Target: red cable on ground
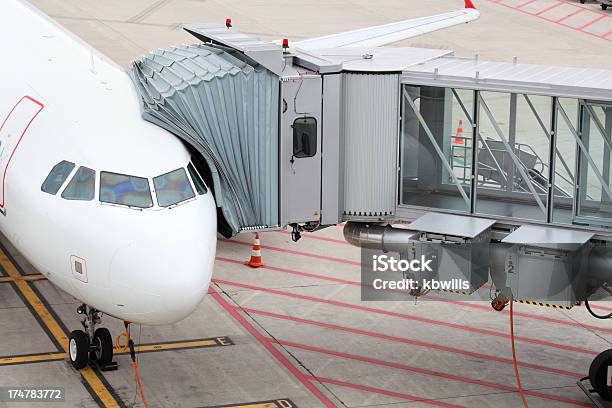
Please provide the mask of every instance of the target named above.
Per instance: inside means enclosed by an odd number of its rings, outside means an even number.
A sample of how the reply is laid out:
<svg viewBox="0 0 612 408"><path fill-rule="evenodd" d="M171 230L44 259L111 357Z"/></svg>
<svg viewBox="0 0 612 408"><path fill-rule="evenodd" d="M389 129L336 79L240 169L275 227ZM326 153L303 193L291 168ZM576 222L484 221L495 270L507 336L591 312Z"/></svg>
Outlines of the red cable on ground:
<svg viewBox="0 0 612 408"><path fill-rule="evenodd" d="M135 361L132 361L132 363L134 370L137 382L137 383L141 396L145 408L149 408L146 400L144 394L140 379L138 370L137 365Z"/></svg>
<svg viewBox="0 0 612 408"><path fill-rule="evenodd" d="M516 355L514 334L513 313L513 302L514 304L513 295L510 298L510 323L511 341L512 349L513 365L519 391L523 404L524 408L528 408L528 406L524 393L521 383L517 364L517 360Z"/></svg>
<svg viewBox="0 0 612 408"><path fill-rule="evenodd" d="M132 363L138 388L145 408L149 408L144 393L141 382L137 365L136 358L135 346L133 340L131 339L129 327L130 323L125 320L124 325L126 330L125 333Z"/></svg>

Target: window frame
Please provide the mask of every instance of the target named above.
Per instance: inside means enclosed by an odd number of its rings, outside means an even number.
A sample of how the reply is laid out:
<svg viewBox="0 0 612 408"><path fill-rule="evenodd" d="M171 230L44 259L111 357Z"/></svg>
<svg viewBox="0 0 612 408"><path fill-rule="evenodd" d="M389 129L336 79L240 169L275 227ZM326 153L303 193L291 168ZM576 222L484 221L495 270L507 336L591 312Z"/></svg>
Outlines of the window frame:
<svg viewBox="0 0 612 408"><path fill-rule="evenodd" d="M156 204L159 208L164 209L174 208L174 207L190 201L196 199L199 194L197 192L195 188L189 175L189 170L185 167L180 167L173 170L159 175L151 178L153 185L153 191L155 192ZM170 174L182 170L183 170L184 174L193 194L193 196L182 200L175 203L164 206L160 204L158 190L155 184L155 179L156 179Z"/></svg>
<svg viewBox="0 0 612 408"><path fill-rule="evenodd" d="M196 167L191 160L187 165L186 169L193 188L197 196L205 195L209 192L209 188ZM190 166L193 170L193 171L202 183L204 190L202 193L199 192L195 178L194 179L193 174L190 170Z"/></svg>
<svg viewBox="0 0 612 408"><path fill-rule="evenodd" d="M96 184L97 174L96 170L90 168L85 166L79 166L75 172L74 168L71 172L72 177L69 177L70 179L63 189L62 188L61 198L66 200L73 201L91 201L95 200L96 194ZM67 197L64 195L68 189L70 185L77 176L77 175L81 169L90 170L93 174L93 186L91 198L83 199L84 198Z"/></svg>
<svg viewBox="0 0 612 408"><path fill-rule="evenodd" d="M126 174L109 171L99 171L99 184L97 189L98 191L98 201L102 204L107 205L120 206L120 207L138 210L146 210L155 207L155 202L153 199L153 195L154 191L151 187L151 180L146 177L135 176ZM102 182L102 177L105 173L107 174L126 177L139 179L146 180L149 192L150 202L152 204L146 207L106 201L103 201L101 191L103 185Z"/></svg>
<svg viewBox="0 0 612 408"><path fill-rule="evenodd" d="M44 193L54 196L56 196L59 191L66 185L66 183L71 177L77 167L75 163L67 160L61 160L61 161L52 166L52 167L47 174L41 185L40 190ZM44 190L44 187L47 181L56 167L63 163L68 163L72 166L61 183L53 193L49 191Z"/></svg>
<svg viewBox="0 0 612 408"><path fill-rule="evenodd" d="M306 116L304 117L299 117L294 120L292 126L292 158L294 159L311 158L317 156L318 150L319 135L318 122L316 118L311 116ZM298 139L296 124L301 125L297 123L300 121L306 121L306 120L314 122L308 126L314 126L314 134L312 137L314 141L313 153L308 155L304 153L303 144L300 140L301 150L296 151L296 142Z"/></svg>

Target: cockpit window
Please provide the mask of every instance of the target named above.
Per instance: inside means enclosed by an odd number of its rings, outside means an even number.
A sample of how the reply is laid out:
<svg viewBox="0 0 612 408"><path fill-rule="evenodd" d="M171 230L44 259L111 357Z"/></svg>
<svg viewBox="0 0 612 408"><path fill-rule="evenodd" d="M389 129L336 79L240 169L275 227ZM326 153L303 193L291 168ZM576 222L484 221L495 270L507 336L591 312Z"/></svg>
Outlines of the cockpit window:
<svg viewBox="0 0 612 408"><path fill-rule="evenodd" d="M57 194L57 193L74 168L75 164L71 162L66 161L62 161L53 167L49 174L43 183L41 187L42 191L53 195Z"/></svg>
<svg viewBox="0 0 612 408"><path fill-rule="evenodd" d="M90 201L94 199L95 191L95 171L86 167L81 166L77 171L67 186L62 193L62 198L70 200L77 200Z"/></svg>
<svg viewBox="0 0 612 408"><path fill-rule="evenodd" d="M152 198L148 180L144 178L107 172L101 172L100 183L100 201L102 202L122 205L141 208L149 208L153 206Z"/></svg>
<svg viewBox="0 0 612 408"><path fill-rule="evenodd" d="M205 184L199 175L192 163L189 163L188 167L187 167L190 175L194 183L194 185L198 194L201 195L207 193L207 188Z"/></svg>
<svg viewBox="0 0 612 408"><path fill-rule="evenodd" d="M154 178L153 181L159 206L163 207L167 207L195 197L195 195L184 168L181 168Z"/></svg>

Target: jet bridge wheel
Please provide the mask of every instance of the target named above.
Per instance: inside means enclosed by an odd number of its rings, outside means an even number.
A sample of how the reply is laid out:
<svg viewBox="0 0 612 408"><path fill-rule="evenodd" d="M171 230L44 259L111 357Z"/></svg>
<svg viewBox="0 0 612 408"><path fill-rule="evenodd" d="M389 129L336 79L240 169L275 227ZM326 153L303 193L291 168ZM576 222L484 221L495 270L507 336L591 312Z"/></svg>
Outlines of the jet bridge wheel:
<svg viewBox="0 0 612 408"><path fill-rule="evenodd" d="M89 357L92 361L96 361L99 366L105 366L112 362L113 356L113 340L110 331L106 328L99 328L95 330L92 346L92 350Z"/></svg>
<svg viewBox="0 0 612 408"><path fill-rule="evenodd" d="M589 371L589 379L592 387L603 399L608 401L612 400L612 394L610 391L610 387L607 386L608 366L612 366L612 348L599 354L591 363Z"/></svg>
<svg viewBox="0 0 612 408"><path fill-rule="evenodd" d="M87 365L88 361L89 353L89 339L87 335L84 331L80 330L75 330L71 332L69 340L69 358L71 363L75 369L79 370L83 368Z"/></svg>

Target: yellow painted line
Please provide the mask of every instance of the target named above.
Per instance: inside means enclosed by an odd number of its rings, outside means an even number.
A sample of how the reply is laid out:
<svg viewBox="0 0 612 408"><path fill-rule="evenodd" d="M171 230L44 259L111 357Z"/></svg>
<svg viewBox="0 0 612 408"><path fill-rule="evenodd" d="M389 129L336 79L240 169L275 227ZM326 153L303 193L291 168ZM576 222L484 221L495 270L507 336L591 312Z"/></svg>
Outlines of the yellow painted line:
<svg viewBox="0 0 612 408"><path fill-rule="evenodd" d="M208 408L298 408L291 400L287 399L277 399L279 400L265 401L261 402L245 403L225 405L220 406L210 407Z"/></svg>
<svg viewBox="0 0 612 408"><path fill-rule="evenodd" d="M67 357L67 353L48 353L50 354L32 355L27 356L7 357L0 357L0 366L5 365L23 363L46 362L63 360Z"/></svg>
<svg viewBox="0 0 612 408"><path fill-rule="evenodd" d="M61 346L66 354L68 351L68 337L61 327L38 296L25 280L19 278L23 277L9 259L4 251L0 250L0 264L4 270L14 281L18 289L45 325L49 331ZM87 367L79 371L105 407L110 408L121 408L111 393L91 367Z"/></svg>
<svg viewBox="0 0 612 408"><path fill-rule="evenodd" d="M135 347L137 352L148 352L195 348L220 347L232 345L231 341L225 337L214 338L216 339L192 340L168 343L140 345ZM67 358L67 353L48 353L46 354L29 355L10 357L0 357L0 366L4 365L59 361ZM129 350L115 348L115 354L128 354Z"/></svg>
<svg viewBox="0 0 612 408"><path fill-rule="evenodd" d="M40 274L31 274L29 275L20 275L16 278L11 276L4 277L0 277L0 283L7 282L14 282L18 280L30 281L43 280L47 278L44 275Z"/></svg>
<svg viewBox="0 0 612 408"><path fill-rule="evenodd" d="M201 347L209 347L219 345L213 340L201 340L203 341L185 342L169 343L152 345L148 345L136 346L135 349L138 352L156 351L167 350L179 349ZM121 354L125 354L127 352L118 352Z"/></svg>

